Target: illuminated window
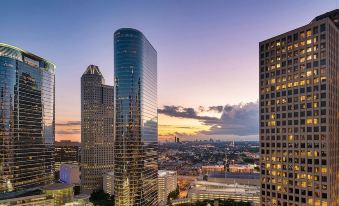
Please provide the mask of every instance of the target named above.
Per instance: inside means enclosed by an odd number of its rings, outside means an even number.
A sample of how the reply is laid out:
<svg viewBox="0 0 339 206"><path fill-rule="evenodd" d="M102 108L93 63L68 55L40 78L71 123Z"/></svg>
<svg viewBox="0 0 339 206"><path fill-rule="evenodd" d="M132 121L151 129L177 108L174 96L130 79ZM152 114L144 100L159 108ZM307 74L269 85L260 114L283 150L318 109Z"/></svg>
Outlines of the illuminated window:
<svg viewBox="0 0 339 206"><path fill-rule="evenodd" d="M313 121L314 124L318 124L318 119L316 118L314 118ZM316 104L316 103L315 102L315 104Z"/></svg>
<svg viewBox="0 0 339 206"><path fill-rule="evenodd" d="M310 77L312 75L312 71L307 71L306 75L308 76L306 77Z"/></svg>
<svg viewBox="0 0 339 206"><path fill-rule="evenodd" d="M310 37L312 35L312 31L311 30L307 30L306 35L308 37Z"/></svg>
<svg viewBox="0 0 339 206"><path fill-rule="evenodd" d="M311 118L307 118L306 121L307 124L312 124L313 123L313 119Z"/></svg>
<svg viewBox="0 0 339 206"><path fill-rule="evenodd" d="M326 167L322 167L321 170L322 173L327 173L327 168Z"/></svg>

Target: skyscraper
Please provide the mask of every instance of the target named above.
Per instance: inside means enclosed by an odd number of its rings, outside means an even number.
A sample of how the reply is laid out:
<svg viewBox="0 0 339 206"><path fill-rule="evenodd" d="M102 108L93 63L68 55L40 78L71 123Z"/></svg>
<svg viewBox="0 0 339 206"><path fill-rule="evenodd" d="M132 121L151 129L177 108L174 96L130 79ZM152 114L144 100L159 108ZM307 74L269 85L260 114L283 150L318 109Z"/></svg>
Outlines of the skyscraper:
<svg viewBox="0 0 339 206"><path fill-rule="evenodd" d="M102 189L102 178L105 173L113 171L113 159L114 127L113 123L114 117L114 87L112 86L105 85L104 79L98 67L90 64L81 78L81 188L84 193L90 193L95 190Z"/></svg>
<svg viewBox="0 0 339 206"><path fill-rule="evenodd" d="M261 42L259 46L260 58L260 133L261 155L261 205L280 205L284 206L295 205L311 205L332 206L339 205L339 168L338 109L339 29L339 10L335 10L317 17L307 25L282 34Z"/></svg>
<svg viewBox="0 0 339 206"><path fill-rule="evenodd" d="M114 155L115 159L114 182L115 204L118 206L146 206L158 204L157 190L157 172L158 168L157 157L157 97L157 52L142 33L138 30L127 28L117 30L114 34L115 98L115 146Z"/></svg>
<svg viewBox="0 0 339 206"><path fill-rule="evenodd" d="M53 181L54 163L53 155L54 151L55 125L55 78L54 80L55 65L31 53L10 45L0 43L0 199L6 198L12 194L16 194L48 184Z"/></svg>

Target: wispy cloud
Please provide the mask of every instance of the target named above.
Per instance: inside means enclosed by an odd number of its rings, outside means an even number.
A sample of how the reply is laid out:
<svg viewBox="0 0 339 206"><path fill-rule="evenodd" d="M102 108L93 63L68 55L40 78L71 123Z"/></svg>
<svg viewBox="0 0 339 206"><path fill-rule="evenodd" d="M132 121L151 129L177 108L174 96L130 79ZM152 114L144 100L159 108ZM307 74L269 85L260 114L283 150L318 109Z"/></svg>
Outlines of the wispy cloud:
<svg viewBox="0 0 339 206"><path fill-rule="evenodd" d="M81 121L67 121L65 122L58 122L57 121L56 126L80 126L81 125Z"/></svg>
<svg viewBox="0 0 339 206"><path fill-rule="evenodd" d="M81 130L79 129L63 129L59 130L56 130L56 134L61 135L67 135L76 134L80 134L81 132Z"/></svg>
<svg viewBox="0 0 339 206"><path fill-rule="evenodd" d="M219 119L215 117L203 116L199 116L197 111L193 108L187 108L180 106L164 106L163 109L158 109L158 112L161 114L167 115L173 117L185 118L189 118L201 120L217 121ZM199 108L201 108L200 106Z"/></svg>

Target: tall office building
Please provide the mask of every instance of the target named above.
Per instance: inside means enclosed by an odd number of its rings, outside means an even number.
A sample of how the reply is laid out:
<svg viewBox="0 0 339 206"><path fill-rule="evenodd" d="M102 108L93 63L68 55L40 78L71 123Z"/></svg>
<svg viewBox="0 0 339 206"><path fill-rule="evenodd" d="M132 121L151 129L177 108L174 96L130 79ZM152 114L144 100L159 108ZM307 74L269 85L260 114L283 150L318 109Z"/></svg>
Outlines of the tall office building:
<svg viewBox="0 0 339 206"><path fill-rule="evenodd" d="M0 199L6 198L12 194L16 194L51 183L53 181L54 163L53 155L54 151L55 125L55 78L54 80L55 65L31 53L10 45L0 43Z"/></svg>
<svg viewBox="0 0 339 206"><path fill-rule="evenodd" d="M339 170L338 105L339 35L339 10L335 10L317 17L306 25L261 42L259 46L260 56L260 132L261 154L261 206L280 205L284 206L299 205L311 205L332 206L339 205Z"/></svg>
<svg viewBox="0 0 339 206"><path fill-rule="evenodd" d="M105 85L104 79L98 67L90 64L81 78L81 188L84 193L91 193L92 191L102 189L102 177L105 173L113 171L113 159L114 127L113 123L114 117L114 87L112 86Z"/></svg>
<svg viewBox="0 0 339 206"><path fill-rule="evenodd" d="M127 28L117 30L114 34L114 64L115 68L114 72L115 76L115 141L114 160L115 158L114 181L115 204L118 206L146 206L158 204L157 189L157 172L158 168L157 157L158 146L157 131L157 52L142 33L138 30Z"/></svg>

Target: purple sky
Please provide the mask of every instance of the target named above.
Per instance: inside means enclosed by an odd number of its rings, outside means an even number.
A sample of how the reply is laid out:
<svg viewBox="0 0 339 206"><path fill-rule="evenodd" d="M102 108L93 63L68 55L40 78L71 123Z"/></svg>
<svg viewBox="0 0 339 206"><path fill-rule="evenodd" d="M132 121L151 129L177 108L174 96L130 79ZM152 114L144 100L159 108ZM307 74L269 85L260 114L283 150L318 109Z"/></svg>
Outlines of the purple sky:
<svg viewBox="0 0 339 206"><path fill-rule="evenodd" d="M337 5L335 0L292 0L278 1L266 0L228 1L174 0L170 1L138 0L117 1L105 0L88 1L66 0L49 1L45 0L1 0L0 42L11 44L27 50L54 62L57 66L56 79L56 114L57 122L68 121L76 121L80 119L80 77L89 64L95 64L99 66L108 84L113 84L113 32L122 27L133 27L143 32L158 52L158 98L159 108L168 105L198 108L200 105L205 107L230 104L234 105L258 101L258 42L278 34L306 24L319 14L335 9Z"/></svg>

